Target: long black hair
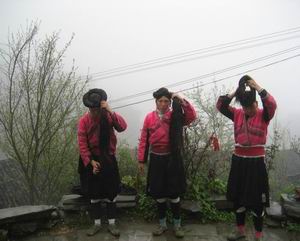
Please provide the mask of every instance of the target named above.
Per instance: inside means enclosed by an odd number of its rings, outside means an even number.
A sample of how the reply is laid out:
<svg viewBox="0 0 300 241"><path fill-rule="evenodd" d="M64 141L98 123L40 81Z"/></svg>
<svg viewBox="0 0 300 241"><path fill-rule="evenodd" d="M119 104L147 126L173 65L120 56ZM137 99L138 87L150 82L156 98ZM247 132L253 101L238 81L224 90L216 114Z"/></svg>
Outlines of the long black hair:
<svg viewBox="0 0 300 241"><path fill-rule="evenodd" d="M256 100L256 91L255 89L250 87L250 91L248 90L246 90L246 85L248 80L252 79L250 76L246 75L244 75L239 81L239 85L236 91L235 98L236 96L236 101L240 103L243 107L250 107Z"/></svg>
<svg viewBox="0 0 300 241"><path fill-rule="evenodd" d="M110 138L110 127L108 117L108 113L106 109L101 109L100 120L100 127L99 142L100 150L106 154L109 154Z"/></svg>
<svg viewBox="0 0 300 241"><path fill-rule="evenodd" d="M172 102L172 111L170 123L169 135L171 148L171 152L173 157L179 157L181 153L181 151L183 147L183 133L184 119L184 115L181 104L179 99L175 97ZM163 87L153 93L153 97L157 100L164 96L165 97L171 100L171 98L173 93L168 90L167 88Z"/></svg>
<svg viewBox="0 0 300 241"><path fill-rule="evenodd" d="M176 196L183 194L186 190L186 181L184 167L182 153L183 155L183 133L184 119L184 115L180 100L175 96L172 103L172 113L170 123L170 127L169 132L171 152L172 161L168 165L169 170L173 173L173 177L172 174L169 181L173 186L174 190L177 190L177 192L173 194Z"/></svg>
<svg viewBox="0 0 300 241"><path fill-rule="evenodd" d="M181 155L181 153L183 146L183 134L184 118L184 114L182 109L181 104L179 99L175 97L174 99L173 97L172 108L172 113L170 123L170 127L169 134L170 138L171 152L174 157Z"/></svg>

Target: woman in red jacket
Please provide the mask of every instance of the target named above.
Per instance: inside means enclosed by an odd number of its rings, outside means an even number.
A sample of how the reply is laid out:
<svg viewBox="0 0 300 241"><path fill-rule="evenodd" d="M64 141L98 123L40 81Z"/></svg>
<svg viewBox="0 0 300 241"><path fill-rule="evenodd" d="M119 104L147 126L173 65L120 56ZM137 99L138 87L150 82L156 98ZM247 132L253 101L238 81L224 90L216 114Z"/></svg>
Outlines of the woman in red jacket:
<svg viewBox="0 0 300 241"><path fill-rule="evenodd" d="M234 124L234 131L235 145L228 182L227 193L227 199L233 202L235 207L236 221L237 227L235 231L226 238L231 241L236 240L245 239L245 216L247 210L251 210L253 214L253 220L255 228L255 240L262 240L262 235L264 207L269 206L269 192L268 177L264 160L265 158L265 148L267 133L267 129L270 121L274 116L276 108L276 103L274 99L266 90L261 87L250 77L246 75L239 80L239 86L236 91L231 94L219 97L217 104L217 109L224 115L232 120ZM243 108L234 108L229 105L234 96ZM257 91L262 101L263 109L258 108L258 104L256 100L256 93ZM247 85L251 90L246 90Z"/></svg>
<svg viewBox="0 0 300 241"><path fill-rule="evenodd" d="M146 116L142 130L138 150L138 154L139 168L142 173L144 172L144 164L147 157L147 146L149 146L150 156L150 161L147 178L147 193L155 199L157 203L159 215L159 224L158 229L153 232L153 235L160 235L167 230L166 219L167 199L170 199L171 208L173 215L175 235L179 238L185 236L181 228L181 223L179 210L180 208L180 197L185 191L185 178L183 164L181 156L182 138L182 134L183 126L191 123L196 117L196 113L194 108L189 102L178 95L170 92L165 88L161 88L153 93L156 105L156 110L151 112ZM173 100L172 109L170 108L171 100Z"/></svg>
<svg viewBox="0 0 300 241"><path fill-rule="evenodd" d="M120 190L120 179L118 167L115 155L117 139L114 130L121 132L125 130L127 125L124 119L118 114L112 111L107 102L107 96L104 90L100 89L90 89L83 97L83 104L90 109L80 118L78 126L78 140L80 155L79 165L78 170L80 174L81 186L82 191L85 196L91 199L91 203L89 212L91 216L95 221L94 225L88 230L87 235L92 236L99 232L101 228L101 201L105 201L107 205L108 229L111 234L118 237L121 234L115 224L116 208L116 197Z"/></svg>

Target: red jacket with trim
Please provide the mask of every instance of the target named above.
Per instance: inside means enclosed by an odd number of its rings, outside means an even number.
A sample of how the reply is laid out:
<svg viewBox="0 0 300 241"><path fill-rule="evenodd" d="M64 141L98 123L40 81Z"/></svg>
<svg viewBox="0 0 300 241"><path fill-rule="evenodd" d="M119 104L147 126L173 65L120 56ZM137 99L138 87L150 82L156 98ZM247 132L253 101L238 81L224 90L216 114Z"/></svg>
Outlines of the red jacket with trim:
<svg viewBox="0 0 300 241"><path fill-rule="evenodd" d="M232 99L227 96L220 96L217 102L216 108L224 115L232 120L234 124L234 135L236 146L236 152L245 154L245 156L253 156L257 155L260 156L265 154L264 145L266 144L267 130L270 121L273 117L275 113L277 106L276 102L272 95L265 90L264 90L259 94L263 105L263 109L258 109L255 115L251 117L246 118L245 114L242 108L235 108L229 105ZM248 147L251 147L250 151L245 149ZM242 150L240 150L244 147L247 147Z"/></svg>
<svg viewBox="0 0 300 241"><path fill-rule="evenodd" d="M87 112L79 119L78 126L78 139L79 151L82 159L85 166L92 160L92 155L100 155L99 141L100 129L100 117L93 118L89 112ZM110 141L109 154L114 155L116 151L117 138L114 130L120 132L124 131L127 127L125 120L118 114L114 112L113 114L108 114L108 120L111 127L110 130Z"/></svg>
<svg viewBox="0 0 300 241"><path fill-rule="evenodd" d="M139 141L138 150L138 162L144 162L144 157L146 145L147 133L147 129L149 132L149 138L150 150L156 153L169 153L170 151L169 129L170 125L170 121L172 110L170 109L165 113L163 114L162 118L160 118L157 111L153 111L147 114L145 118ZM196 119L196 112L194 108L188 101L184 100L184 103L182 104L182 108L184 112L184 125L188 125Z"/></svg>

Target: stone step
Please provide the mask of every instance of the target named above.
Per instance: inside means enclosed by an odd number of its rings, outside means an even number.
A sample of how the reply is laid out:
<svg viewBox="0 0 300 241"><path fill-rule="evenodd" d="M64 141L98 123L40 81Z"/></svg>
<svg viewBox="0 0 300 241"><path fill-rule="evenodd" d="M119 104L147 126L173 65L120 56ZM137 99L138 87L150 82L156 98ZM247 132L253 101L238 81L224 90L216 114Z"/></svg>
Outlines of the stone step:
<svg viewBox="0 0 300 241"><path fill-rule="evenodd" d="M270 201L270 207L268 207L266 208L266 212L267 216L274 220L279 221L284 221L288 218L287 217L283 212L283 209L280 203L272 201L271 203Z"/></svg>
<svg viewBox="0 0 300 241"><path fill-rule="evenodd" d="M71 210L75 211L86 210L90 203L90 200L85 198L81 195L77 194L71 194L67 195L64 195L58 205L58 207L63 209L64 210ZM135 207L136 205L136 195L126 195L119 194L116 198L116 204L118 208L124 208Z"/></svg>
<svg viewBox="0 0 300 241"><path fill-rule="evenodd" d="M50 218L52 213L58 209L54 206L44 205L32 206L34 205L27 205L25 206L14 207L10 208L0 209L0 225L5 224L12 223L23 222L40 219L49 218Z"/></svg>
<svg viewBox="0 0 300 241"><path fill-rule="evenodd" d="M295 218L300 220L300 201L297 200L294 194L281 194L281 203L283 210L284 214L288 216L289 217Z"/></svg>

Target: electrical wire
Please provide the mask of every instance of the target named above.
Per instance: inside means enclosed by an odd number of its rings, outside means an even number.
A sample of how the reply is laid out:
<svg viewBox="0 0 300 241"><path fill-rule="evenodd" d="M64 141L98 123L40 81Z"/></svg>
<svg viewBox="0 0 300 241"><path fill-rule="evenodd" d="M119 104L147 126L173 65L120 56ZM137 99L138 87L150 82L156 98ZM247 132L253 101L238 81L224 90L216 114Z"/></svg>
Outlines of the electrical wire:
<svg viewBox="0 0 300 241"><path fill-rule="evenodd" d="M210 55L199 56L195 58L189 59L177 60L183 58L190 57L190 56L208 53L213 51L225 49L230 47L234 47L251 43L267 39L278 37L296 33L300 31L300 26L295 28L289 29L281 31L250 38L213 46L205 48L195 50L173 55L159 58L135 64L123 66L104 71L91 74L89 75L92 77L92 81L116 76L126 74L143 70L155 67L158 67L181 62L205 57L209 57ZM284 41L300 37L298 36L291 36L291 37L269 41L264 43L260 43L248 46L244 46L236 49L234 49L212 54L214 55L231 52L247 48L251 48L281 41ZM171 63L170 60L175 60ZM148 66L150 65L156 65L154 66Z"/></svg>
<svg viewBox="0 0 300 241"><path fill-rule="evenodd" d="M251 71L255 71L261 69L286 61L287 61L294 58L300 57L300 54L296 54L296 55L291 56L283 59L266 64L262 66L246 70L247 71L243 71L236 74L225 77L212 81L208 82L192 87L180 90L183 92L201 87L211 84L215 83L231 78L236 77L249 72ZM146 102L152 100L153 100L153 98L150 98L134 102L127 104L119 106L113 107L113 109L119 109L134 105Z"/></svg>
<svg viewBox="0 0 300 241"><path fill-rule="evenodd" d="M213 75L220 74L236 69L252 64L266 60L281 55L300 49L300 45L277 52L261 57L248 61L244 62L240 64L228 67L224 69L219 70L212 73L205 74L200 76L181 81L164 86L167 88L173 87L191 82L213 76ZM112 103L121 101L145 95L151 93L157 89L152 89L150 90L149 90L118 98L119 99L114 99L110 101Z"/></svg>

